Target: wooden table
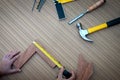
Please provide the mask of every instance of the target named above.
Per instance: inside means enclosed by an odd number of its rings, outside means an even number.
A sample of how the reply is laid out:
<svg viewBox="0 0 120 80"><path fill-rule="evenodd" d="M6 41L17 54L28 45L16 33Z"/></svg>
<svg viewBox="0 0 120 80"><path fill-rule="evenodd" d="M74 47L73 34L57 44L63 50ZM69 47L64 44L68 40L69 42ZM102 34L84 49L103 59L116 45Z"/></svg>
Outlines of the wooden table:
<svg viewBox="0 0 120 80"><path fill-rule="evenodd" d="M81 22L83 26L84 29L100 24L107 21L111 20L120 16L120 1L118 0L107 0L105 4L99 8L90 13L87 14L83 17L71 25L66 24L76 16L80 14L83 10L87 9L90 5L94 4L97 0L78 0L74 2L68 3L63 5L65 13L67 19L59 22L56 12L54 4L52 0L47 0L43 7L42 6L41 12L38 12L35 8L33 12L31 11L33 3L34 0L0 0L0 58L1 58L8 52L12 50L19 50L23 53L27 47L31 44L33 40L37 39L41 42L48 52L55 56L68 70L76 70L77 66L78 55L81 54L85 57L85 59L90 61L94 63L94 73L90 80L119 80L120 78L120 24L110 28L99 31L88 36L91 39L95 41L92 43L87 42L82 39L79 35L78 30L76 27L76 23ZM58 69L57 68L53 69L48 66L41 58L38 54L35 54L24 66L22 69L22 72L2 77L0 80L56 80L56 77L58 73Z"/></svg>

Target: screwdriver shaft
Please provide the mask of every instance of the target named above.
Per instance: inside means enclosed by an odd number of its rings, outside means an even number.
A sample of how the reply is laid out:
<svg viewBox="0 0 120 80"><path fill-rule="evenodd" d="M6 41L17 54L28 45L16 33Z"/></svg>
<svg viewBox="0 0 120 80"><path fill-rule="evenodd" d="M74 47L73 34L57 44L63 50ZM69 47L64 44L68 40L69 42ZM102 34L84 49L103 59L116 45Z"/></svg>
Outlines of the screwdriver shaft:
<svg viewBox="0 0 120 80"><path fill-rule="evenodd" d="M80 18L85 15L88 11L87 10L85 11L78 16L73 19L67 23L70 25L71 24Z"/></svg>

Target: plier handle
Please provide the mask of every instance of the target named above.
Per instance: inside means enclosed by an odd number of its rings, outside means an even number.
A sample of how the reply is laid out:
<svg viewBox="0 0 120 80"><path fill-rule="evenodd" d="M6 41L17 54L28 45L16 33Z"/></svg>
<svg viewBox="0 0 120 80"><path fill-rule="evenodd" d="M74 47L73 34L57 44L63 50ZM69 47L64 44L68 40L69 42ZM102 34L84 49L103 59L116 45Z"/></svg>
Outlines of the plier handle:
<svg viewBox="0 0 120 80"><path fill-rule="evenodd" d="M40 11L46 0L40 0L38 5L37 6L38 11L40 12ZM33 7L32 6L32 10L33 12L36 2L36 0L34 0Z"/></svg>

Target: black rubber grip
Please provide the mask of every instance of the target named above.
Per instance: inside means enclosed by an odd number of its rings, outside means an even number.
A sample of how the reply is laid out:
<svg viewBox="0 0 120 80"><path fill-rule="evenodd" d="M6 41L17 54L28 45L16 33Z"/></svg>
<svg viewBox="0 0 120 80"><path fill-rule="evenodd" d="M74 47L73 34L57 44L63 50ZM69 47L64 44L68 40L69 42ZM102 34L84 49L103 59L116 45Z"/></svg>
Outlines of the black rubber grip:
<svg viewBox="0 0 120 80"><path fill-rule="evenodd" d="M117 18L108 22L107 23L108 27L110 27L120 23L120 17Z"/></svg>
<svg viewBox="0 0 120 80"><path fill-rule="evenodd" d="M54 4L55 3L56 10L58 15L58 17L60 20L65 19L65 16L64 11L62 5L62 4L55 0Z"/></svg>
<svg viewBox="0 0 120 80"><path fill-rule="evenodd" d="M37 6L37 10L39 8L41 1L42 0L40 0Z"/></svg>
<svg viewBox="0 0 120 80"><path fill-rule="evenodd" d="M67 80L69 78L73 75L71 73L66 70L64 70L63 74Z"/></svg>

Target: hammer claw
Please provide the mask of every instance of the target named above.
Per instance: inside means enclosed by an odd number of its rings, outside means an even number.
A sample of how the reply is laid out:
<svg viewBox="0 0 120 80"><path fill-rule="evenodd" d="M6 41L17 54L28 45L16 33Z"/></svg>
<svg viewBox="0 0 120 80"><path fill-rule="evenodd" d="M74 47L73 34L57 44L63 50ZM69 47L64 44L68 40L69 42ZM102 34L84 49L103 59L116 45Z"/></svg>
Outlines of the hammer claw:
<svg viewBox="0 0 120 80"><path fill-rule="evenodd" d="M79 30L79 33L82 38L83 39L90 42L92 42L94 41L88 38L87 37L88 33L89 34L87 30L83 30L82 27L81 23L77 23L76 26Z"/></svg>

